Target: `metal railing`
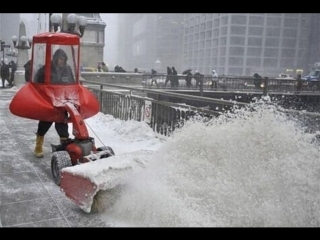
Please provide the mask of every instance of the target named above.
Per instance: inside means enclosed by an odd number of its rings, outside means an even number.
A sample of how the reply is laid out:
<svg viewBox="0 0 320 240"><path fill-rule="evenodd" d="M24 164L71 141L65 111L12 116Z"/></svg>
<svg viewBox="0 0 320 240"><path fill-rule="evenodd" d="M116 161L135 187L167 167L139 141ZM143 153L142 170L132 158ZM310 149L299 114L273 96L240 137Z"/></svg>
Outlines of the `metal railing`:
<svg viewBox="0 0 320 240"><path fill-rule="evenodd" d="M170 135L176 128L180 128L191 117L199 115L208 119L218 116L226 111L232 110L234 106L241 107L246 107L248 103L197 96L186 94L176 93L162 89L143 87L130 87L122 85L118 85L93 81L81 80L81 83L87 86L90 91L96 96L100 104L100 111L106 114L112 115L116 118L123 120L129 120L144 121L148 123L153 130L164 135ZM286 84L286 82L292 83L292 80L264 79L263 84L267 81L266 88L259 90L257 86L251 87L253 92L266 93L265 89L269 89L268 91L273 93L289 91L295 91L295 87L290 84ZM312 122L316 129L319 129L318 125L313 122L319 123L320 113L309 112L305 111L297 111L288 109L284 110L289 114L299 116L299 118L308 118ZM239 78L229 78L228 91L232 92L232 88L236 92L241 92L239 85L245 86L254 84L254 79L250 78L242 79L243 84L239 84ZM307 92L309 91L303 88L302 91Z"/></svg>
<svg viewBox="0 0 320 240"><path fill-rule="evenodd" d="M261 92L265 94L269 93L286 92L305 92L320 93L320 81L302 81L302 86L299 90L297 87L297 81L293 79L282 79L270 78L266 77L257 81L252 77L223 77L213 78L210 76L202 76L200 82L200 86L196 87L196 81L193 76L191 82L191 87L187 87L186 82L186 75L178 74L176 77L180 86L172 88L170 80L165 86L166 78L172 79L175 75L158 74L154 75L148 74L144 74L142 77L142 86L145 88L154 89L158 88L177 89L189 89L194 90L198 89L200 92L204 90L223 91L238 91L257 92Z"/></svg>
<svg viewBox="0 0 320 240"><path fill-rule="evenodd" d="M177 128L183 126L184 122L193 116L198 115L204 116L209 119L213 117L218 116L227 110L231 109L236 105L243 108L247 103L238 102L205 97L169 92L157 90L129 87L118 85L91 81L81 80L81 83L86 86L97 98L100 104L100 111L106 114L112 115L116 118L123 120L127 120L146 121L153 129L155 131L164 135L169 135ZM200 102L203 107L198 107L191 104L185 104L183 100L190 100L194 103ZM177 102L166 101L166 97L174 98L182 103ZM153 97L148 97L149 95Z"/></svg>

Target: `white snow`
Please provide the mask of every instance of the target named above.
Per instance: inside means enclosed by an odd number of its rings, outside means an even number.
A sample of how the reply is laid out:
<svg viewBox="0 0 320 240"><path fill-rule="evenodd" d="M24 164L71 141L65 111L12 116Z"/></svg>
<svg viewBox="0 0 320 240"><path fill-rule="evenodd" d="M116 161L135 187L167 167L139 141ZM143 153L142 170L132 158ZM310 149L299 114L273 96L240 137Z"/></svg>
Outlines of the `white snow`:
<svg viewBox="0 0 320 240"><path fill-rule="evenodd" d="M260 103L253 107L254 111L239 110L237 114L226 114L207 123L200 121L190 122L170 137L165 137L155 133L145 122L123 121L115 119L111 116L100 113L86 120L90 135L95 138L97 146L104 145L114 148L115 156L88 164L84 169L80 165L69 170L84 174L103 185L107 189L107 196L105 200L109 205L104 212L100 213L103 220L111 226L118 227L126 226L131 227L320 227L320 148L313 133L309 133L293 119L289 118L274 106ZM125 169L120 176L115 173L117 169ZM120 187L111 188L120 182Z"/></svg>

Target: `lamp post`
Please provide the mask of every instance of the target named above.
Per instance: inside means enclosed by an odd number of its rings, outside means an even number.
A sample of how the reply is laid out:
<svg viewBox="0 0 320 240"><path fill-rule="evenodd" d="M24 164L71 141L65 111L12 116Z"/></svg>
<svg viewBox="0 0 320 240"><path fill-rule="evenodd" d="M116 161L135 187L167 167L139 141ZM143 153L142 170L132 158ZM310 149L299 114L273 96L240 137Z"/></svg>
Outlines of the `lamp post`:
<svg viewBox="0 0 320 240"><path fill-rule="evenodd" d="M19 37L15 36L12 36L13 47L17 49L18 49L17 62L17 71L16 71L14 80L16 86L25 82L24 77L24 64L29 60L28 51L31 48L32 40L30 37L26 37L26 30L25 25L23 21L21 21L19 27Z"/></svg>
<svg viewBox="0 0 320 240"><path fill-rule="evenodd" d="M52 14L50 17L50 22L52 23L54 32L57 32L59 27L60 27L60 31L63 32L75 34L81 37L84 35L85 26L87 25L87 19L83 16L78 16L75 14L68 14L67 17L64 13L62 18L61 15L57 14ZM77 28L78 25L78 30Z"/></svg>
<svg viewBox="0 0 320 240"><path fill-rule="evenodd" d="M57 32L59 27L61 32L69 33L78 35L80 38L84 36L85 27L87 24L87 19L83 16L77 16L76 14L72 14L62 13L62 18L60 14L51 14L50 17L50 22L49 26L54 26L53 27L53 32ZM51 27L48 31L52 31Z"/></svg>

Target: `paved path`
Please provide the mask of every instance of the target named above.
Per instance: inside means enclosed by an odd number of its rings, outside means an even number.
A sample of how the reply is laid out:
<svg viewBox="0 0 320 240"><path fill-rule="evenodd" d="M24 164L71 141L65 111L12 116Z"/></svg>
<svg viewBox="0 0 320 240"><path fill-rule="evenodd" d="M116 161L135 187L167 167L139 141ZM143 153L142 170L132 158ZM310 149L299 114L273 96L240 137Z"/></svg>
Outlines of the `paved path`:
<svg viewBox="0 0 320 240"><path fill-rule="evenodd" d="M58 142L58 136L53 125L45 137L44 146L45 157L41 159L34 157L32 152L35 145L35 133L37 126L37 121L19 117L11 114L8 107L12 98L17 91L15 87L11 89L0 89L0 134L1 138L0 151L0 227L107 227L105 223L100 220L99 214L87 214L67 198L53 182L51 174L51 159L50 144Z"/></svg>

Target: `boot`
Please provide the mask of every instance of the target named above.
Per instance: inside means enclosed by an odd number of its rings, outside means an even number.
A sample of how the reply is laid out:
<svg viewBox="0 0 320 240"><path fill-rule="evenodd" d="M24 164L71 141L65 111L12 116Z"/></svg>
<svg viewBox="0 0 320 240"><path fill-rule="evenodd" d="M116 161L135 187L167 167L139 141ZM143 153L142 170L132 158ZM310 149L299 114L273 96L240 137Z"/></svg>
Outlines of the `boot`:
<svg viewBox="0 0 320 240"><path fill-rule="evenodd" d="M34 151L35 156L39 158L45 157L44 156L43 151L42 146L43 148L44 136L37 135L36 140L36 145Z"/></svg>

